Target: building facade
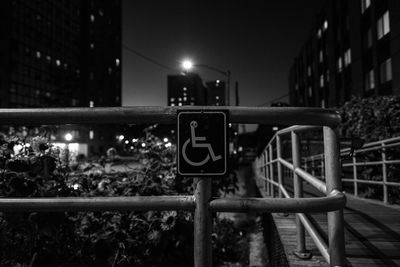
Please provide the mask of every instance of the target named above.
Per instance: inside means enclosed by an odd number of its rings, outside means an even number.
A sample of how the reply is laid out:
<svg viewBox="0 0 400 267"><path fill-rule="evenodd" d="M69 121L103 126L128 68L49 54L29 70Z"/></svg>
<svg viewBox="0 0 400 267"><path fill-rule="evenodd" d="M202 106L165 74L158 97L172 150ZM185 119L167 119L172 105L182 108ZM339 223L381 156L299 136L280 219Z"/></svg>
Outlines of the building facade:
<svg viewBox="0 0 400 267"><path fill-rule="evenodd" d="M0 15L0 108L54 107L80 107L121 106L121 1L91 0L30 1L18 0L6 0L1 2ZM74 140L82 142L97 144L92 152L104 152L105 148L101 148L101 143L111 141L110 132L100 127L92 128L83 128L70 130L76 133Z"/></svg>
<svg viewBox="0 0 400 267"><path fill-rule="evenodd" d="M203 83L201 78L198 74L192 73L185 73L181 75L168 75L167 79L168 93L168 106L185 106L189 105L193 106L202 105L206 105L207 100L206 95L206 89Z"/></svg>
<svg viewBox="0 0 400 267"><path fill-rule="evenodd" d="M290 105L295 106L328 107L338 107L348 100L353 96L365 97L379 95L400 94L400 1L396 0L327 0L323 9L317 18L317 22L309 37L294 61L289 74L289 83Z"/></svg>

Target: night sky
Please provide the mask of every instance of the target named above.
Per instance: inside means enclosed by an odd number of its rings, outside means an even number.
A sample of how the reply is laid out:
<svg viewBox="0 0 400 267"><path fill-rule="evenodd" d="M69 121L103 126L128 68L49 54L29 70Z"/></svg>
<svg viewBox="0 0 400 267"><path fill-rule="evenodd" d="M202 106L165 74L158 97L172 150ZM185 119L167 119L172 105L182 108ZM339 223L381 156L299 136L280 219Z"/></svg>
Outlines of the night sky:
<svg viewBox="0 0 400 267"><path fill-rule="evenodd" d="M231 103L233 103L234 92L233 87L235 81L239 82L240 106L256 106L261 105L288 93L288 78L289 70L294 58L307 38L316 20L316 15L323 5L324 0L238 1L185 1L123 0L123 106L139 106L148 105L165 106L167 102L167 74L180 74L180 62L185 58L189 58L198 64L207 64L223 70L231 70ZM197 71L205 81L216 79L225 79L222 75L203 68ZM279 101L289 101L285 98ZM146 60L143 56L150 58Z"/></svg>

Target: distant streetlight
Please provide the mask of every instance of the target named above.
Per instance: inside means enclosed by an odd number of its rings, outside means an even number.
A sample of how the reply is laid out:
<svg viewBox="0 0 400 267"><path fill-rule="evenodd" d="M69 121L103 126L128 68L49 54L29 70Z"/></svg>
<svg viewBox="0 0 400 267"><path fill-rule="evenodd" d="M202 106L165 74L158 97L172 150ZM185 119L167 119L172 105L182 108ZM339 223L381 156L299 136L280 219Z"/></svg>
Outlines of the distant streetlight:
<svg viewBox="0 0 400 267"><path fill-rule="evenodd" d="M225 71L219 69L215 67L205 64L195 64L190 60L185 60L183 61L182 62L182 67L185 72L191 71L190 70L194 67L199 67L208 69L223 75L225 76L227 81L226 86L226 96L225 94L226 99L226 103L229 107L230 103L230 72L229 70Z"/></svg>
<svg viewBox="0 0 400 267"><path fill-rule="evenodd" d="M66 133L64 137L67 142L68 140L68 142L72 140L73 138L73 137L71 133Z"/></svg>
<svg viewBox="0 0 400 267"><path fill-rule="evenodd" d="M193 65L193 62L189 60L184 60L182 63L182 68L186 71L190 71L188 70L192 69Z"/></svg>

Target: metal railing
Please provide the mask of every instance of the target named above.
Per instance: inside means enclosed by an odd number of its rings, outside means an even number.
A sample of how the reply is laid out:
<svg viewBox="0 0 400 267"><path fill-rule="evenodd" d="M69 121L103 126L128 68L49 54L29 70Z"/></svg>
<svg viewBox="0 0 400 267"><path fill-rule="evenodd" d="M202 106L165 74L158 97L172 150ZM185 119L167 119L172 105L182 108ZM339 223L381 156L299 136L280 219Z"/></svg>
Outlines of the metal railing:
<svg viewBox="0 0 400 267"><path fill-rule="evenodd" d="M304 259L309 258L310 255L306 249L305 234L305 229L307 231L324 258L332 266L345 266L345 255L344 232L343 210L346 200L341 188L338 135L336 129L328 126L319 127L317 126L294 126L278 131L268 144L265 149L256 161L256 167L258 171L258 183L266 195L273 197L278 193L278 198L295 199L300 202L304 203L308 203L307 208L302 211L296 211L296 251L293 252L299 257ZM312 130L323 128L325 163L324 171L327 182L322 181L302 168L301 161L300 138L299 133ZM326 243L313 224L304 213L309 213L318 211L322 213L322 209L316 208L314 203L319 203L319 205L329 205L333 208L328 213L328 232L329 244ZM303 181L307 182L316 189L325 195L324 197L312 198L303 198ZM283 158L282 140L285 135L290 135L291 145L291 162ZM286 174L288 169L292 175L294 196L290 195L283 181L284 175L284 169Z"/></svg>
<svg viewBox="0 0 400 267"><path fill-rule="evenodd" d="M230 115L229 122L234 123L257 123L279 125L297 124L312 125L325 125L328 140L326 145L331 154L328 165L336 167L329 169L327 174L332 182L327 185L327 197L312 199L299 199L241 198L237 199L223 198L211 198L211 177L194 178L195 190L194 195L186 196L136 196L128 197L58 198L0 198L0 211L90 211L177 210L186 210L194 212L194 266L211 266L211 242L212 212L306 212L314 211L323 212L330 212L331 238L331 262L335 265L343 265L344 250L343 239L342 209L345 203L345 199L337 183L338 168L338 159L335 148L337 143L335 131L329 127L336 127L340 121L340 117L333 111L323 109L305 108L219 107L195 107L200 110L209 110L222 109L229 110ZM59 108L37 109L0 109L0 125L12 124L29 125L56 124L147 124L152 123L175 124L177 111L187 107L115 107L113 108Z"/></svg>
<svg viewBox="0 0 400 267"><path fill-rule="evenodd" d="M382 187L382 202L389 205L389 187L400 187L400 181L389 181L389 165L395 165L400 164L400 159L388 159L390 154L387 150L396 149L400 150L400 137L392 138L364 144L362 148L354 150L351 156L347 161L342 163L342 167L344 170L342 180L345 183L349 183L353 185L353 195L356 197L360 197L360 184L365 185L377 185ZM318 154L304 158L305 168L309 168L314 173L320 168L322 168L324 154ZM373 167L380 172L380 180L369 180L360 178L362 168L369 166ZM341 149L341 157L346 158L350 153L350 148ZM375 154L371 157L375 160L361 160L367 152ZM349 173L352 177L348 177ZM324 176L319 178L324 179Z"/></svg>

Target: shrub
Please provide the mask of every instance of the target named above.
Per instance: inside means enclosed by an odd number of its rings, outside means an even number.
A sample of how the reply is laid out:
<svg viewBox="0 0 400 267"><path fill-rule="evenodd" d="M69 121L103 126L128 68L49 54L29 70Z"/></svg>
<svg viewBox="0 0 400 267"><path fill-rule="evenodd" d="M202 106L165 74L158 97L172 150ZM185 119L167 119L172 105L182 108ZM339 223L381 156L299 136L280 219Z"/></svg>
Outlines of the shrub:
<svg viewBox="0 0 400 267"><path fill-rule="evenodd" d="M34 212L14 213L8 212L0 213L0 266L191 266L193 262L193 213L181 211L148 211L146 212L74 212L40 213ZM0 161L2 170L0 174L0 195L7 197L71 197L172 195L193 193L192 179L175 179L176 168L174 147L165 147L158 137L149 133L137 144L147 143L146 148L136 147L141 167L124 172L116 172L106 173L104 167L96 162L86 163L76 167L76 171L71 171L60 156L60 152L44 137L25 138L1 135ZM235 229L231 221L225 219L221 220L215 217L213 222L215 232L213 240L214 265L219 265L226 261L238 262L247 260L247 243L243 241L245 234L243 230ZM232 175L225 179L213 182L215 194L225 191L235 190L236 176Z"/></svg>

